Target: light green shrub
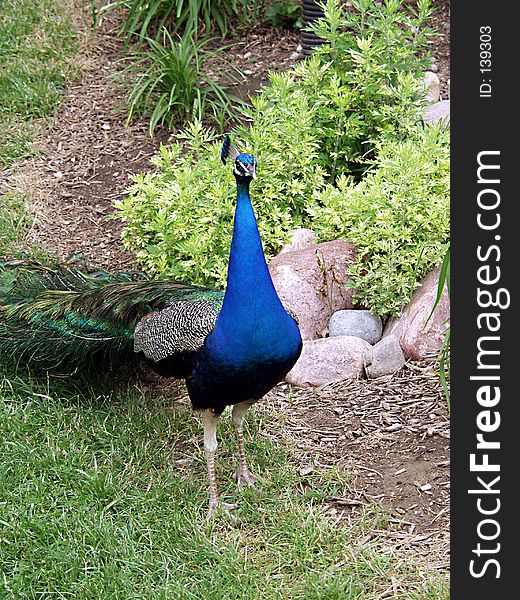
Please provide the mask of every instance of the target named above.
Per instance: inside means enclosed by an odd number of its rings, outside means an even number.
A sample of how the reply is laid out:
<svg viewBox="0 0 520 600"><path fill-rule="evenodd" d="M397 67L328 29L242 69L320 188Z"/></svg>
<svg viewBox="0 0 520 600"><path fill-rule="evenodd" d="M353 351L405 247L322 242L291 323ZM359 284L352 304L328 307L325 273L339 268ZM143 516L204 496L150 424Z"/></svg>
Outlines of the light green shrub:
<svg viewBox="0 0 520 600"><path fill-rule="evenodd" d="M259 105L269 107L274 125L284 122L286 107L303 94L313 108L313 128L319 144L318 161L332 182L339 174L351 174L359 178L373 159L375 144L382 136L404 139L417 123L424 100L424 89L421 83L422 72L428 63L427 40L432 31L424 25L430 13L430 0L419 0L416 13L400 0L388 0L383 3L376 3L371 0L354 0L347 12L340 0L327 0L324 19L318 20L314 29L327 42L315 50L312 56L298 65L287 74L271 76L270 84L260 95L260 100L244 113L249 122L256 124L259 116Z"/></svg>
<svg viewBox="0 0 520 600"><path fill-rule="evenodd" d="M224 285L230 244L236 191L231 169L220 162L221 137L208 133L200 124L192 123L173 145L161 147L159 155L152 161L158 169L152 173L136 175L128 196L115 204L118 216L124 220L123 241L126 247L132 250L147 271L157 276L171 277L196 283ZM285 121L274 132L269 125L270 114L267 109L257 125L249 129L249 138L237 142L242 149L253 151L259 162L258 177L252 187L252 196L266 255L271 256L280 249L290 230L303 224L308 200L323 183L323 173L316 160L317 144L310 126L312 110L303 96L288 108Z"/></svg>
<svg viewBox="0 0 520 600"><path fill-rule="evenodd" d="M416 134L405 141L386 142L379 144L377 162L372 171L356 186L343 177L338 180L337 187L328 185L315 194L316 208L310 210L313 226L322 240L346 237L359 249L358 259L349 269L352 278L348 285L354 288L356 301L384 318L399 313L404 303L408 302L419 280L442 261L449 235L449 132L438 128L418 128Z"/></svg>
<svg viewBox="0 0 520 600"><path fill-rule="evenodd" d="M372 159L376 142L384 135L403 139L415 125L424 99L424 93L421 83L422 73L429 63L430 58L427 49L428 38L433 32L425 24L431 13L431 0L419 0L414 8L398 0L375 2L371 0L353 0L346 11L339 0L328 0L324 6L324 18L318 20L312 29L327 42L315 50L312 59L301 64L294 70L301 87L312 98L316 108L316 127L320 134L321 147L320 160L334 182L336 176L345 173L362 174Z"/></svg>
<svg viewBox="0 0 520 600"><path fill-rule="evenodd" d="M429 11L429 1L419 0L415 18L401 1L389 0L380 5L366 0L354 0L352 13L343 17L337 0L328 0L326 20L319 25L330 43L290 72L270 75L270 85L252 100L252 108L244 113L249 123L230 132L237 147L255 155L258 161L258 178L252 186L252 197L267 258L279 251L290 230L304 225L315 229L322 240L345 237L357 245L365 262L356 264L351 271L358 301L382 316L396 313L408 299L418 280L438 259L439 245L445 243L448 233L448 134L437 130L424 132L418 116L422 95L418 74L424 63L418 55L426 40L420 32ZM123 236L125 246L134 252L146 270L155 275L208 284L224 286L234 209L235 187L230 168L220 164L220 145L223 140L192 122L169 148L163 147L154 161L155 172L135 177L128 196L116 204L117 216L125 221ZM359 182L360 170L372 164L372 172Z"/></svg>

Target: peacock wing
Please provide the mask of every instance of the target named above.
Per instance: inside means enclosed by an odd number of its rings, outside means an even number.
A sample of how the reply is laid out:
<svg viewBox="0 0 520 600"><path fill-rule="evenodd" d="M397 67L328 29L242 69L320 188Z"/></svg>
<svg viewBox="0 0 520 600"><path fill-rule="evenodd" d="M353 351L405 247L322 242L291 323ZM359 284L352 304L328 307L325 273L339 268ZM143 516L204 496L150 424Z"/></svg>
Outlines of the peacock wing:
<svg viewBox="0 0 520 600"><path fill-rule="evenodd" d="M100 318L135 325L150 313L162 310L168 306L179 302L189 304L201 301L205 301L218 313L222 304L223 292L200 286L175 281L159 280L141 280L137 281L125 281L109 283L101 287L83 292L74 299L72 307L79 311L83 310Z"/></svg>
<svg viewBox="0 0 520 600"><path fill-rule="evenodd" d="M167 359L174 360L178 357L181 361L185 355L195 352L201 348L207 335L213 330L219 312L217 303L203 299L188 301L174 301L161 310L150 313L144 317L137 325L134 334L134 352L142 352L150 360L156 363Z"/></svg>
<svg viewBox="0 0 520 600"><path fill-rule="evenodd" d="M177 282L150 280L130 273L110 274L103 272L87 273L68 265L45 265L25 260L7 263L0 263L0 358L19 364L65 373L92 368L97 372L100 368L111 369L134 359L134 330L141 319L172 304L206 302L217 314L222 303L223 292Z"/></svg>

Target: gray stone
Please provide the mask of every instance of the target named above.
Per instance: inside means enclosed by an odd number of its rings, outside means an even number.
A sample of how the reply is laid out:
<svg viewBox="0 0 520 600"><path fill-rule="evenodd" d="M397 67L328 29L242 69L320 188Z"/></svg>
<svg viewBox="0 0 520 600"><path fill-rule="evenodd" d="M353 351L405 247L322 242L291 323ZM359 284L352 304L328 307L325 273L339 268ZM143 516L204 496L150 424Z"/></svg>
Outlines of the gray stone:
<svg viewBox="0 0 520 600"><path fill-rule="evenodd" d="M367 377L371 379L379 377L393 373L399 370L405 364L405 357L397 337L393 335L389 335L370 347L365 355L364 367Z"/></svg>
<svg viewBox="0 0 520 600"><path fill-rule="evenodd" d="M423 83L426 90L426 98L432 102L438 102L440 97L440 88L441 86L439 77L434 72L430 71L425 71L423 78Z"/></svg>
<svg viewBox="0 0 520 600"><path fill-rule="evenodd" d="M304 341L301 356L293 368L286 376L286 381L299 387L321 386L331 382L364 377L364 358L367 350L371 348L370 344L361 338L350 336L340 336L338 337Z"/></svg>
<svg viewBox="0 0 520 600"><path fill-rule="evenodd" d="M375 344L381 339L382 333L382 323L380 319L367 310L346 309L335 312L331 317L329 324L329 337L344 336L355 336L363 339L371 344Z"/></svg>
<svg viewBox="0 0 520 600"><path fill-rule="evenodd" d="M442 101L426 106L423 110L423 118L425 123L430 125L434 125L438 123L438 122L442 122L444 127L448 126L450 122L450 100L442 100Z"/></svg>
<svg viewBox="0 0 520 600"><path fill-rule="evenodd" d="M323 336L326 331L331 314L339 309L352 308L352 290L345 287L348 277L346 271L348 263L354 260L357 252L353 244L345 240L338 240L316 244L304 249L286 252L275 257L270 261L269 267L275 288L284 306L296 315L303 339L315 339Z"/></svg>

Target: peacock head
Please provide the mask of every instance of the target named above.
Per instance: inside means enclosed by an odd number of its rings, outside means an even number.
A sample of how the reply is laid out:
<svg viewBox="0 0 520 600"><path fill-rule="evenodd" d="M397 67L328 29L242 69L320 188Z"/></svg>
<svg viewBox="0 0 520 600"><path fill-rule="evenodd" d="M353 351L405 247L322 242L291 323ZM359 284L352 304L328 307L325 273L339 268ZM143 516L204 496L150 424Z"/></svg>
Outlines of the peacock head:
<svg viewBox="0 0 520 600"><path fill-rule="evenodd" d="M233 172L238 183L245 182L249 183L251 180L256 178L256 159L251 155L247 153L239 153L237 149L231 143L229 135L226 135L222 148L221 155L221 160L225 165L227 160L230 156L234 161L234 167Z"/></svg>

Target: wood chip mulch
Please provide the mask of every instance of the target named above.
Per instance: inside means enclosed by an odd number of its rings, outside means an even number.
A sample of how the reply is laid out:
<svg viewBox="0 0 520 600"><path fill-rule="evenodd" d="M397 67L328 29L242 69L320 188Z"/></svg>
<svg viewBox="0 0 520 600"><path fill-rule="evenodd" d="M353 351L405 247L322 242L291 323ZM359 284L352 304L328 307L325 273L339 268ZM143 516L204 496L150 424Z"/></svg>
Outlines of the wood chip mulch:
<svg viewBox="0 0 520 600"><path fill-rule="evenodd" d="M342 495L329 498L322 510L337 524L346 526L361 518L367 508L379 507L390 516L384 527L371 531L368 539L378 538L386 550L394 552L402 547L424 558L430 568L446 569L449 564L449 494L450 490L449 429L449 416L446 399L433 361L409 362L398 373L373 380L351 380L330 384L319 389L288 389L287 385L280 385L266 402L258 404L257 412L265 414L264 433L273 440L282 438L291 447L302 476L334 468L344 469L352 478L346 485ZM304 485L313 486L311 476ZM279 415L274 421L271 414Z"/></svg>

